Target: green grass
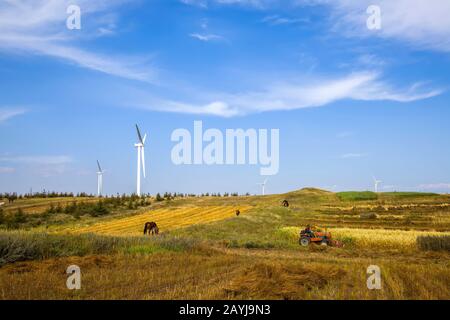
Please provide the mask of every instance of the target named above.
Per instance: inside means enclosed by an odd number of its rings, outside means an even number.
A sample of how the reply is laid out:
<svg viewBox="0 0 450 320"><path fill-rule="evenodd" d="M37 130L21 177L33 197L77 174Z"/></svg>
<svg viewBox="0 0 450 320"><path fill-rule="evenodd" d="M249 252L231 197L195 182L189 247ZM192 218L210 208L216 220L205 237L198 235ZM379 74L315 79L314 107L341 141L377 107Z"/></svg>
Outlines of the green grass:
<svg viewBox="0 0 450 320"><path fill-rule="evenodd" d="M342 201L361 201L376 200L378 199L378 195L376 193L368 191L364 191L360 192L356 191L350 191L346 192L342 192L336 193L336 196Z"/></svg>
<svg viewBox="0 0 450 320"><path fill-rule="evenodd" d="M51 235L44 233L40 233L16 231L0 231L0 266L13 262L31 260L41 260L56 257L83 256L91 254L108 254L120 252L135 253L151 253L163 251L178 251L191 250L199 246L199 241L192 239L183 239L175 237L166 236L150 238L151 237L119 237L103 236L92 234L70 235Z"/></svg>

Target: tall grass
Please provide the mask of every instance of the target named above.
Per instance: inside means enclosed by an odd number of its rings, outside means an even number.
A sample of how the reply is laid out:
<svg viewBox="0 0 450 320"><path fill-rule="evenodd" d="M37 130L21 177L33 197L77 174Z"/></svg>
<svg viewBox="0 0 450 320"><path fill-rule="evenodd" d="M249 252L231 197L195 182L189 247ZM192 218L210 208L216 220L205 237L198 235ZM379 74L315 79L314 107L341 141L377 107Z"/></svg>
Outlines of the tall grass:
<svg viewBox="0 0 450 320"><path fill-rule="evenodd" d="M439 237L450 238L450 232L436 232L414 231L395 230L375 229L364 229L342 228L331 228L327 231L330 231L334 239L342 241L345 244L350 247L366 249L391 249L412 250L416 248L416 242L419 237ZM300 228L301 227L285 227L280 229L280 233L284 233L284 237L288 237L292 241L297 240ZM422 240L422 242L432 242L429 240Z"/></svg>
<svg viewBox="0 0 450 320"><path fill-rule="evenodd" d="M38 233L15 231L4 232L3 230L0 234L0 266L17 261L46 259L53 257L82 256L92 254L105 254L119 252L133 253L144 252L152 253L158 251L159 249L169 251L180 251L195 248L200 242L190 239L185 239L173 237L160 236L151 238L141 237L119 237L101 236L92 234L70 235L50 235L43 233Z"/></svg>
<svg viewBox="0 0 450 320"><path fill-rule="evenodd" d="M441 236L437 235L431 235L427 236L421 236L417 237L417 243L418 247L422 250L439 251L450 251L450 235L445 235Z"/></svg>

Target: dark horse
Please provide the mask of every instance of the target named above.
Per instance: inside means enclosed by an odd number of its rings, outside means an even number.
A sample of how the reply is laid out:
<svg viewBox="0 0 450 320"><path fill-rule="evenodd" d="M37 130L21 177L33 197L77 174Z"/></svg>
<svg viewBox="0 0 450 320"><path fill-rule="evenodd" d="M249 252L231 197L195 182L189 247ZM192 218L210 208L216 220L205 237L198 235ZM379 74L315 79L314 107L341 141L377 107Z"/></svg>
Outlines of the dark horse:
<svg viewBox="0 0 450 320"><path fill-rule="evenodd" d="M287 200L283 200L282 204L284 208L285 207L289 207L289 202Z"/></svg>
<svg viewBox="0 0 450 320"><path fill-rule="evenodd" d="M236 216L239 216L240 214L240 210L236 210Z"/></svg>
<svg viewBox="0 0 450 320"><path fill-rule="evenodd" d="M159 234L159 229L156 223L154 222L146 222L144 228L144 234L145 236L148 232L148 235L155 234L155 235Z"/></svg>

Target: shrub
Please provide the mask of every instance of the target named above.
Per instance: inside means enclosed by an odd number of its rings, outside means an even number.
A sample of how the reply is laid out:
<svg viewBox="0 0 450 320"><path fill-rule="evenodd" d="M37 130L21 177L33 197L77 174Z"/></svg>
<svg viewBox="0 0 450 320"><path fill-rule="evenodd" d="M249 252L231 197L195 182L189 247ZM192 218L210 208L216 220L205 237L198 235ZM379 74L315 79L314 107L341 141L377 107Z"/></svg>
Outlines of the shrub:
<svg viewBox="0 0 450 320"><path fill-rule="evenodd" d="M450 236L446 235L442 236L436 235L432 235L434 236L421 236L417 237L417 244L419 248L419 249L423 250L436 251L441 251L443 250L450 251Z"/></svg>

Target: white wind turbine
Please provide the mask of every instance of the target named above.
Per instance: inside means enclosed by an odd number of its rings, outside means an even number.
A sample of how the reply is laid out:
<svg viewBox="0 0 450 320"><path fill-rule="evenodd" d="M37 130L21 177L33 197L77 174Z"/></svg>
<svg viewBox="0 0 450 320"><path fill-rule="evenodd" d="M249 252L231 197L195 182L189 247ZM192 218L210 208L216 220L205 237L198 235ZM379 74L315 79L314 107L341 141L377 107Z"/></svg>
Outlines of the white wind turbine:
<svg viewBox="0 0 450 320"><path fill-rule="evenodd" d="M98 197L102 196L103 192L103 175L104 171L101 168L99 161L97 159L98 170L97 174L98 178L98 182L97 195Z"/></svg>
<svg viewBox="0 0 450 320"><path fill-rule="evenodd" d="M137 149L138 152L137 157L137 183L136 194L141 197L141 188L140 184L141 174L141 159L142 161L143 177L145 178L146 175L145 164L144 148L146 139L146 134L142 137L138 126L136 125L137 134L138 136L139 142L134 145Z"/></svg>
<svg viewBox="0 0 450 320"><path fill-rule="evenodd" d="M257 184L262 186L262 194L264 197L265 193L265 186L267 182L268 179L266 178L263 183L259 183Z"/></svg>
<svg viewBox="0 0 450 320"><path fill-rule="evenodd" d="M381 180L377 180L373 175L374 187L375 193L379 192L378 191L378 185L383 182Z"/></svg>

